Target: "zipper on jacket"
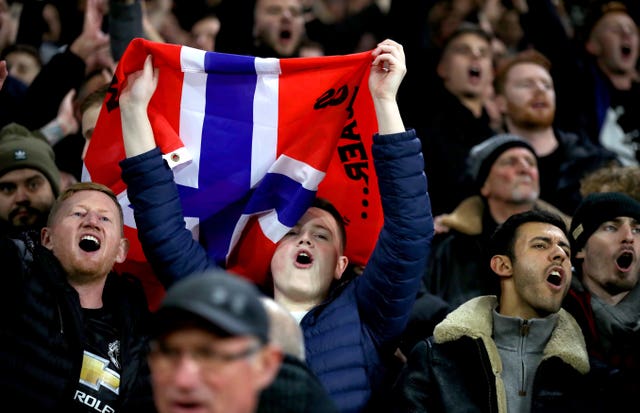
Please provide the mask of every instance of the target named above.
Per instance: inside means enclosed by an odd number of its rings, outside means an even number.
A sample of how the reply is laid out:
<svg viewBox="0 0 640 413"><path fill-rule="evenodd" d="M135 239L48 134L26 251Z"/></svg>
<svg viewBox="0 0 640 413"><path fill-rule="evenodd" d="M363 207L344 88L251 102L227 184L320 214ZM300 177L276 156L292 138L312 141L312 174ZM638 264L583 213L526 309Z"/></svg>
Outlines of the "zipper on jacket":
<svg viewBox="0 0 640 413"><path fill-rule="evenodd" d="M522 338L520 342L521 344L520 349L521 373L521 382L519 392L518 391L519 396L526 396L526 390L525 381L526 377L525 352L525 344L526 338L529 334L530 326L528 320L524 320L520 327L520 335Z"/></svg>
<svg viewBox="0 0 640 413"><path fill-rule="evenodd" d="M60 334L64 335L64 325L61 307L60 308L60 304L56 299L56 306L59 320L60 330Z"/></svg>

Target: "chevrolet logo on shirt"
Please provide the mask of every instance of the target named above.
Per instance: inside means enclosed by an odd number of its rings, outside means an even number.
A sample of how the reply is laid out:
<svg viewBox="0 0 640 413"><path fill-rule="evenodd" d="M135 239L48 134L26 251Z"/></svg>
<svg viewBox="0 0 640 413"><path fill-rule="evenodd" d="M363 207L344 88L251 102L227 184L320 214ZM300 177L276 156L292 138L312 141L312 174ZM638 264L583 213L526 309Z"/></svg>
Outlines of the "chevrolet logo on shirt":
<svg viewBox="0 0 640 413"><path fill-rule="evenodd" d="M89 352L84 351L82 368L80 374L80 383L81 383L97 391L99 390L101 386L110 390L117 394L119 393L120 375L113 370L108 368L109 360L103 358Z"/></svg>

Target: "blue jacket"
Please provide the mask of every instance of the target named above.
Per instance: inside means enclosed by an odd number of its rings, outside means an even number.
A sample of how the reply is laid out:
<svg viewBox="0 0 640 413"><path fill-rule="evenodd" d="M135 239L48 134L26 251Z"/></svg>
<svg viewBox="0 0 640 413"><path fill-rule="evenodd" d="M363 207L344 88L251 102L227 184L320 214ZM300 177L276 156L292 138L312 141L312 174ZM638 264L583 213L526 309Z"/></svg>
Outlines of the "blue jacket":
<svg viewBox="0 0 640 413"><path fill-rule="evenodd" d="M429 254L433 226L420 142L412 130L403 133L387 135L375 135L372 150L384 214L384 224L375 248L362 275L331 292L326 301L310 311L302 320L308 364L326 388L342 413L362 411L384 376L384 358L395 351L399 337L405 327L419 288L422 272ZM139 236L148 259L166 286L191 273L216 265L199 243L193 240L191 232L186 229L177 192L172 173L156 149L121 162L123 179L128 187L128 195L133 207Z"/></svg>

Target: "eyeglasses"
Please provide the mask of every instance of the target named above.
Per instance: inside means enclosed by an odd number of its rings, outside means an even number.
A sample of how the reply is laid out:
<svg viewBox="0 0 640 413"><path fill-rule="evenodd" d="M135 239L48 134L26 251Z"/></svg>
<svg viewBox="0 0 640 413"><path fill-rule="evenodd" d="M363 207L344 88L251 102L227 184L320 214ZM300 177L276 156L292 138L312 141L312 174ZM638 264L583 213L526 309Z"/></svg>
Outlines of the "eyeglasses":
<svg viewBox="0 0 640 413"><path fill-rule="evenodd" d="M204 371L214 371L232 362L247 358L255 354L262 348L262 344L255 344L237 352L225 352L209 347L204 346L191 349L181 349L168 346L161 342L150 342L151 349L149 355L149 360L151 365L161 371L172 370L178 365L186 355Z"/></svg>

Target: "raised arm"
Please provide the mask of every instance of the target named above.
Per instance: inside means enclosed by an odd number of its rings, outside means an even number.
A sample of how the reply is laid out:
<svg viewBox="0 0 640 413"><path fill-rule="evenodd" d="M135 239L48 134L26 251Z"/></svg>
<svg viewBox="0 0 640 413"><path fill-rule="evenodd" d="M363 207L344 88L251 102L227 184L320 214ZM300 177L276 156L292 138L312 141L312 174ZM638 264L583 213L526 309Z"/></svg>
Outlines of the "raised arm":
<svg viewBox="0 0 640 413"><path fill-rule="evenodd" d="M379 134L387 134L404 132L405 130L397 103L396 96L401 83L407 71L405 63L405 59L403 46L394 41L387 39L380 43L372 53L374 58L369 79L369 87L373 100L378 122Z"/></svg>
<svg viewBox="0 0 640 413"><path fill-rule="evenodd" d="M418 290L430 248L434 231L420 142L413 130L405 131L396 100L397 91L406 72L404 53L401 45L391 40L384 40L373 52L374 59L369 81L369 85L375 107L380 132L374 136L372 150L384 217L384 222L375 248L356 287L361 317L379 349L398 337L405 327Z"/></svg>
<svg viewBox="0 0 640 413"><path fill-rule="evenodd" d="M125 86L120 95L120 112L125 150L127 158L120 162L123 180L127 185L127 193L134 210L134 215L140 240L146 256L162 283L167 287L177 280L215 264L209 259L205 250L186 227L181 203L172 171L162 157L160 150L156 145L153 131L147 112L150 101L157 87L159 74L152 64L151 56L147 56L141 70L128 75Z"/></svg>

